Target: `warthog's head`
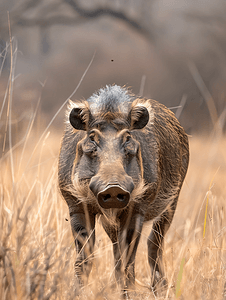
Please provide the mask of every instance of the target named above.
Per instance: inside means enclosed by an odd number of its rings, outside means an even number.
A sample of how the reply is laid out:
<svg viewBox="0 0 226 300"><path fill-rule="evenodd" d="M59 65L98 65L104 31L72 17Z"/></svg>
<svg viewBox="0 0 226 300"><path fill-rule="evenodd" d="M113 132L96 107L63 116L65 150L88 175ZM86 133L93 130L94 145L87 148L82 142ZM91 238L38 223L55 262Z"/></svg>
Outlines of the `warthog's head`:
<svg viewBox="0 0 226 300"><path fill-rule="evenodd" d="M149 120L149 113L147 108L139 100L131 99L133 97L127 94L125 90L116 86L112 86L100 91L99 95L94 95L87 101L82 101L70 104L69 120L72 126L76 129L84 132L83 137L77 144L77 148L74 168L79 180L89 182L89 188L95 196L100 206L105 209L114 208L123 208L127 206L130 200L131 194L142 179L143 173L143 169L140 145L138 141L133 137L134 130L140 130L146 126Z"/></svg>

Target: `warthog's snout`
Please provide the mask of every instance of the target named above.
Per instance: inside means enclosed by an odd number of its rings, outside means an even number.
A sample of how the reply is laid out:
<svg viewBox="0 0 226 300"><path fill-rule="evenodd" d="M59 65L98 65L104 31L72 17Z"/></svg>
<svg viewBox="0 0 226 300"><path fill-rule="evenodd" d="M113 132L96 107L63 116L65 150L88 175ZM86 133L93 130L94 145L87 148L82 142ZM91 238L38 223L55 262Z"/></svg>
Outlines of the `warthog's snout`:
<svg viewBox="0 0 226 300"><path fill-rule="evenodd" d="M98 202L101 207L105 209L114 208L122 208L126 207L129 201L130 197L130 192L127 191L118 185L108 185L105 189L98 193L97 198L98 198Z"/></svg>

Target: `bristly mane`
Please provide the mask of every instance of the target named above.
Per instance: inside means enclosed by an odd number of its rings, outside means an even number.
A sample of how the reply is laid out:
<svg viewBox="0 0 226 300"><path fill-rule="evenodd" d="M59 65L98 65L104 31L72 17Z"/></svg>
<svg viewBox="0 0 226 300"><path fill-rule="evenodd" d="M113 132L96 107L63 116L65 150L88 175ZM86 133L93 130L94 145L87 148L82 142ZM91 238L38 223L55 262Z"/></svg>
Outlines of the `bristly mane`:
<svg viewBox="0 0 226 300"><path fill-rule="evenodd" d="M128 110L131 105L131 104L135 98L136 97L131 94L130 94L126 88L115 85L112 86L108 85L105 88L101 89L95 94L94 94L86 101L89 103L91 112L94 116L98 114L99 115L103 115L103 113L109 112L117 115L118 114L127 114Z"/></svg>
<svg viewBox="0 0 226 300"><path fill-rule="evenodd" d="M139 106L143 106L146 107L149 113L149 124L148 126L153 124L154 117L154 113L151 105L150 100L137 97L125 87L121 87L117 85L107 85L106 87L99 90L86 100L82 100L74 102L70 101L66 113L66 123L69 124L69 115L71 111L74 107L78 107L82 109L83 113L83 117L87 115L85 112L89 111L93 117L90 123L90 127L95 126L103 121L111 122L116 128L121 129L129 126L128 122L128 117L129 111L134 108L133 117L139 116Z"/></svg>

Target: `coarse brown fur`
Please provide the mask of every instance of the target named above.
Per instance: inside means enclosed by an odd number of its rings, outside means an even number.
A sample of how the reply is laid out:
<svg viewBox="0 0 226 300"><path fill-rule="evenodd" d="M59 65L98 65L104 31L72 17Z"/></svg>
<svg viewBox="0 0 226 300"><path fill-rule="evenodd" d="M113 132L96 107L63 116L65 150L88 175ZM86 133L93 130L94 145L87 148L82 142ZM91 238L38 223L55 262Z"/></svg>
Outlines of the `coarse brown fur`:
<svg viewBox="0 0 226 300"><path fill-rule="evenodd" d="M152 287L164 278L164 274L161 261L164 236L171 223L176 207L178 198L187 170L189 158L188 137L172 112L163 105L153 100L137 98L126 89L118 86L108 86L86 100L75 102L70 101L66 115L67 120L65 133L62 143L59 164L59 184L61 192L68 205L71 218L72 229L78 251L78 255L75 265L79 282L82 283L81 274L88 276L91 267L87 261L81 262L86 259L87 246L91 254L95 240L95 218L97 214L103 215L103 226L113 243L116 268L116 278L125 290L134 283L134 261L142 227L145 221L153 220L153 229L148 240L148 260L153 273ZM114 208L103 208L99 202L99 198L111 182L116 182L120 189L128 194L129 187L131 187L129 203L123 208L118 208L116 203ZM121 254L126 250L125 263Z"/></svg>

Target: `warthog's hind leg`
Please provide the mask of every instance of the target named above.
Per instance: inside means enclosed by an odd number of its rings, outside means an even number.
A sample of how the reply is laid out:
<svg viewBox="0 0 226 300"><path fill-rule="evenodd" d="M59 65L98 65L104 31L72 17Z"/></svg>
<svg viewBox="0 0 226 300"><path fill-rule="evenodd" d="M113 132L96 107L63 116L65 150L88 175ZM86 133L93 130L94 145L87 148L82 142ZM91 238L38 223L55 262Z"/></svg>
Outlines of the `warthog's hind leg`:
<svg viewBox="0 0 226 300"><path fill-rule="evenodd" d="M173 218L175 211L178 197L177 197L170 207L162 214L158 220L153 223L153 226L147 242L148 248L148 259L152 272L152 287L155 292L156 286L160 282L162 287L167 286L167 282L165 277L164 279L164 275L162 263L162 257L164 238L166 233L169 228Z"/></svg>

